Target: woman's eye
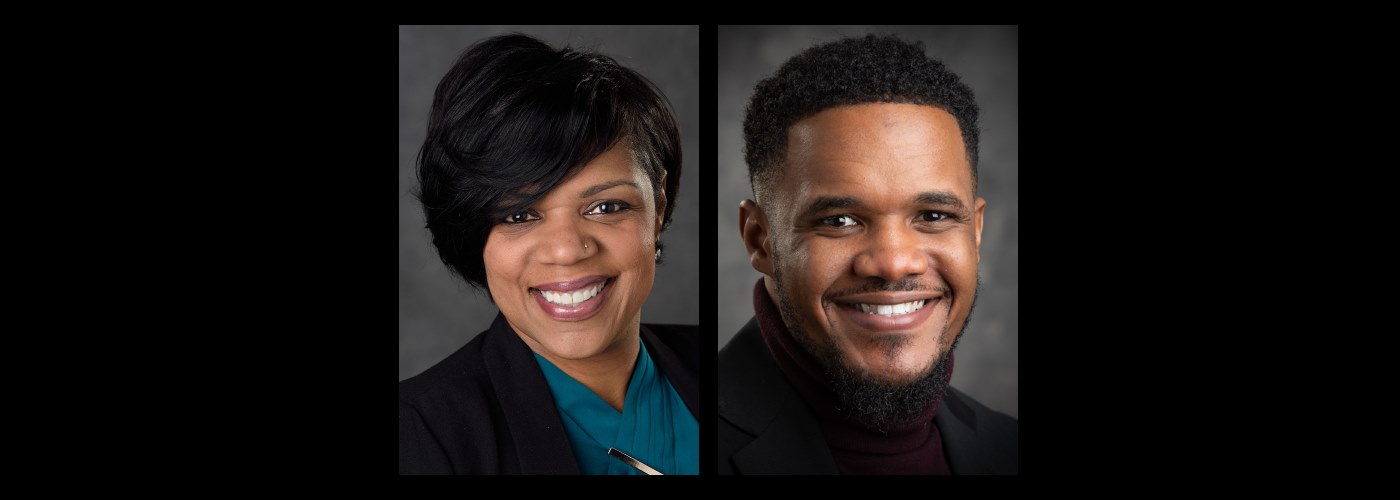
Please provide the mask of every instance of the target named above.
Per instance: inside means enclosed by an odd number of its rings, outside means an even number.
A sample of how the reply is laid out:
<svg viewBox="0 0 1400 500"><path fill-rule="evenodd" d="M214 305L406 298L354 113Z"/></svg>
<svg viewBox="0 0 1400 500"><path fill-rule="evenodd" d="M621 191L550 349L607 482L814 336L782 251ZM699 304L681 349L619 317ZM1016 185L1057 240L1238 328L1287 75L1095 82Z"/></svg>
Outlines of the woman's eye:
<svg viewBox="0 0 1400 500"><path fill-rule="evenodd" d="M509 224L518 224L528 222L539 218L527 212L522 212L507 216L504 221Z"/></svg>
<svg viewBox="0 0 1400 500"><path fill-rule="evenodd" d="M595 207L588 212L590 214L605 214L622 212L632 208L627 203L616 201L606 201L594 206Z"/></svg>
<svg viewBox="0 0 1400 500"><path fill-rule="evenodd" d="M849 216L841 215L839 216L834 216L825 218L821 220L821 224L828 226L840 228L850 226L855 224L854 219Z"/></svg>

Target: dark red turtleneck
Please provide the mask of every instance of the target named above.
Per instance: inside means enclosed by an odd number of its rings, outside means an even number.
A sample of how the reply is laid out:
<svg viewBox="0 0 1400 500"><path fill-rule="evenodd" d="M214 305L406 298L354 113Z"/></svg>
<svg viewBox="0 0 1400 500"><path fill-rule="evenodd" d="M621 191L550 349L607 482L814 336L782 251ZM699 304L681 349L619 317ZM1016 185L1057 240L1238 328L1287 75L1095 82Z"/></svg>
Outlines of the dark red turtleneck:
<svg viewBox="0 0 1400 500"><path fill-rule="evenodd" d="M828 377L815 358L797 344L784 324L777 308L760 278L755 288L753 299L758 323L764 340L776 363L813 412L841 473L850 475L865 474L951 474L942 446L940 432L932 420L943 400L941 395L917 418L894 426L886 432L869 429L846 416L838 406L835 395L827 384ZM950 353L949 369L945 377L951 377L952 360Z"/></svg>

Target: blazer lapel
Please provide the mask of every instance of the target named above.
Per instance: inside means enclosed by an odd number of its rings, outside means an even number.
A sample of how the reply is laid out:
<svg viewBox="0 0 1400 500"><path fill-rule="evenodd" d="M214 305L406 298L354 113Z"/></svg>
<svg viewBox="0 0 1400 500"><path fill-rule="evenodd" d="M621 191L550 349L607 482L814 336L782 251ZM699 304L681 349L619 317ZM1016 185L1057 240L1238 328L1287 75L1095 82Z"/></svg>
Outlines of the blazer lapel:
<svg viewBox="0 0 1400 500"><path fill-rule="evenodd" d="M806 407L796 398L786 397L779 407L771 424L751 442L733 456L735 469L742 474L839 474L838 469L821 433Z"/></svg>
<svg viewBox="0 0 1400 500"><path fill-rule="evenodd" d="M956 475L981 474L994 474L990 461L978 440L976 412L962 400L961 392L949 387L945 395L942 405L934 419L939 430L943 446L952 473Z"/></svg>
<svg viewBox="0 0 1400 500"><path fill-rule="evenodd" d="M531 351L511 328L502 315L498 315L490 328L483 350L485 366L519 459L520 474L580 474L579 469L546 381Z"/></svg>
<svg viewBox="0 0 1400 500"><path fill-rule="evenodd" d="M756 438L733 455L735 470L742 474L839 474L837 466L813 416L786 380L764 345L756 322L752 319L735 337L720 355L726 360L720 370L720 416Z"/></svg>
<svg viewBox="0 0 1400 500"><path fill-rule="evenodd" d="M682 368L684 366L676 353L667 345L658 339L654 333L644 325L641 325L641 336L652 358L658 369L670 382L677 391L697 421L700 419L700 407L697 374Z"/></svg>

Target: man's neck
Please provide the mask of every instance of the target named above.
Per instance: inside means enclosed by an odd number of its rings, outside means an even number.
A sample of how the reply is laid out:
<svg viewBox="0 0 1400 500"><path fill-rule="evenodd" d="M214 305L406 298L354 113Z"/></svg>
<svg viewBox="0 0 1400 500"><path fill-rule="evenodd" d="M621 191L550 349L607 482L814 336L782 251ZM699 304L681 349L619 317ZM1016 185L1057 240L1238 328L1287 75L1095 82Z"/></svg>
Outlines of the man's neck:
<svg viewBox="0 0 1400 500"><path fill-rule="evenodd" d="M765 343L778 366L796 391L807 403L821 427L829 445L836 450L845 450L868 454L895 454L906 453L927 444L931 432L937 432L933 427L933 417L941 403L941 397L931 402L920 415L906 422L901 422L880 430L871 429L859 423L847 413L829 385L830 381L825 370L814 356L801 347L784 321L773 296L769 294L769 289L761 282L755 285L754 300L756 318ZM943 376L950 377L951 370Z"/></svg>

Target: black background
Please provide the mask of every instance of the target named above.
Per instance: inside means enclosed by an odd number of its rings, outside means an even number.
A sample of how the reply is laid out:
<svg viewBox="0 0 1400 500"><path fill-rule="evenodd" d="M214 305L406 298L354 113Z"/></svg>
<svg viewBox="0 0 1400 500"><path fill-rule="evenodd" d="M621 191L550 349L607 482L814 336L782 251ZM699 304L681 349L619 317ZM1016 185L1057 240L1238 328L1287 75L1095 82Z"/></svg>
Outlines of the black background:
<svg viewBox="0 0 1400 500"><path fill-rule="evenodd" d="M64 27L17 35L44 42L19 46L11 60L11 119L9 177L11 229L11 415L13 471L146 479L187 478L228 492L296 481L326 491L383 491L366 485L393 474L396 443L389 400L395 325L394 199L383 186L396 159L395 24L259 23ZM1248 29L1124 24L1109 27L1023 26L1024 153L1041 168L1024 170L1023 265L1028 329L1023 390L1027 474L1051 482L1152 475L1205 476L1371 470L1370 460L1313 461L1332 445L1324 433L1337 415L1316 415L1320 381L1341 369L1307 352L1334 317L1329 308L1235 308L1245 293L1273 294L1285 281L1316 273L1262 273L1250 260L1276 248L1245 240L1284 228L1260 211L1287 181L1251 165L1311 161L1341 154L1327 126L1318 152L1292 127L1346 121L1318 115L1317 95L1347 97L1338 83L1369 79L1318 77L1355 62L1324 63L1366 42L1363 29L1332 45L1263 42L1296 36L1282 27L1260 33ZM701 25L701 79L714 82L714 26ZM701 478L706 488L729 488L742 478ZM700 328L712 328L713 306L701 301ZM716 125L702 113L701 131Z"/></svg>

